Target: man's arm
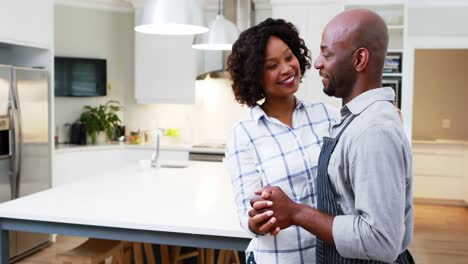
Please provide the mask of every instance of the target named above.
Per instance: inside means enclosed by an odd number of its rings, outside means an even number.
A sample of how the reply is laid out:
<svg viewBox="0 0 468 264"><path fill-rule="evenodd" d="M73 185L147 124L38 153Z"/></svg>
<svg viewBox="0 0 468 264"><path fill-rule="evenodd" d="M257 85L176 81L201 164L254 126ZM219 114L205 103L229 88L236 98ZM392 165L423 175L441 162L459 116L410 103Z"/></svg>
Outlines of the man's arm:
<svg viewBox="0 0 468 264"><path fill-rule="evenodd" d="M403 139L397 133L393 123L377 124L368 128L354 141L348 154L350 177L350 183L354 192L354 208L355 214L336 216L333 225L333 233L337 250L343 257L379 260L385 262L393 262L401 252L401 246L405 232L406 177L407 166L411 166L411 161L405 159L405 151L410 151L405 146Z"/></svg>

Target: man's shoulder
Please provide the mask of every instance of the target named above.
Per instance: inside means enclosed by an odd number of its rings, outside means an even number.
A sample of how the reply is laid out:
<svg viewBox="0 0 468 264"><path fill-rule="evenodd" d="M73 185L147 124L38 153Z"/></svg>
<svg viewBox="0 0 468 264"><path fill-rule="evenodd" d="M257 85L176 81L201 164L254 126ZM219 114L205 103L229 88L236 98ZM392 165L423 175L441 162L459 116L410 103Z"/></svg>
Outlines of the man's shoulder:
<svg viewBox="0 0 468 264"><path fill-rule="evenodd" d="M384 133L388 135L393 135L397 137L401 137L404 136L403 125L397 108L392 104L386 101L378 101L371 105L358 115L350 126L347 135L352 139L356 139L363 136L368 137L372 137L372 134Z"/></svg>

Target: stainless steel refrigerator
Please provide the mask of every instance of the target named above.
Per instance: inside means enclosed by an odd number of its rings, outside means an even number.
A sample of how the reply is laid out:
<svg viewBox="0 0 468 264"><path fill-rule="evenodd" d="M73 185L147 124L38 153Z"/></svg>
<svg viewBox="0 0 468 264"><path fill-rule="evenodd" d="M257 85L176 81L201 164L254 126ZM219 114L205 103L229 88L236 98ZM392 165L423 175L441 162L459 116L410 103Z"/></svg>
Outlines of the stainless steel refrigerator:
<svg viewBox="0 0 468 264"><path fill-rule="evenodd" d="M47 189L51 187L51 151L49 121L49 72L41 69L22 68L0 65L0 203ZM50 239L49 235L20 232L10 232L10 256L12 262L41 248L48 244Z"/></svg>

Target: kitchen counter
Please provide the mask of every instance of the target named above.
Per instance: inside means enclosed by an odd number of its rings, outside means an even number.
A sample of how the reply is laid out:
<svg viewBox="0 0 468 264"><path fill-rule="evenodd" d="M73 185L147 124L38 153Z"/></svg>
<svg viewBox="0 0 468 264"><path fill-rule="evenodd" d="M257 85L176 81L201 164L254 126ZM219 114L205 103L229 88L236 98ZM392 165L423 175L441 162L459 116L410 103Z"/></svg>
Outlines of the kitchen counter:
<svg viewBox="0 0 468 264"><path fill-rule="evenodd" d="M111 142L101 145L79 145L63 144L59 144L55 146L55 153L67 152L84 151L96 150L115 149L149 149L154 150L157 146L154 144L135 144L115 142ZM225 151L224 148L194 147L191 145L175 144L167 145L160 145L160 150L182 151L211 154L224 154Z"/></svg>
<svg viewBox="0 0 468 264"><path fill-rule="evenodd" d="M222 163L202 162L192 162L189 167L175 169L163 168L157 169L143 168L137 163L116 168L96 177L87 177L83 180L61 186L11 201L0 204L1 250L1 264L6 258L8 234L5 230L29 231L133 241L181 245L187 246L244 250L251 238L239 225L235 207L230 179Z"/></svg>

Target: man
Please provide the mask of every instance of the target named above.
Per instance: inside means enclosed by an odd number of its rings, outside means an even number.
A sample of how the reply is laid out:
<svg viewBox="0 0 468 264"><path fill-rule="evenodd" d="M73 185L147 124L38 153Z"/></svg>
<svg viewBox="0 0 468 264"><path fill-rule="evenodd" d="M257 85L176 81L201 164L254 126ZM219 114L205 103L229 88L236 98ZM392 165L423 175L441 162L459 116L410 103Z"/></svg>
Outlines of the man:
<svg viewBox="0 0 468 264"><path fill-rule="evenodd" d="M412 239L413 229L412 184L412 160L410 146L404 133L398 111L393 104L395 94L391 88L380 88L382 72L388 43L388 34L385 22L374 12L363 9L355 9L340 13L329 22L322 35L321 52L314 65L319 71L327 95L342 98L341 121L333 127L332 138L325 138L318 164L317 177L317 209L297 203L288 198L279 187L267 187L257 192L262 197L251 200L253 209L248 213L261 231L268 231L274 234L292 225L297 225L316 235L317 239L316 250L317 263L414 263L407 249Z"/></svg>

